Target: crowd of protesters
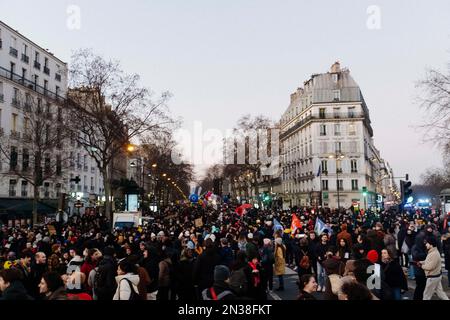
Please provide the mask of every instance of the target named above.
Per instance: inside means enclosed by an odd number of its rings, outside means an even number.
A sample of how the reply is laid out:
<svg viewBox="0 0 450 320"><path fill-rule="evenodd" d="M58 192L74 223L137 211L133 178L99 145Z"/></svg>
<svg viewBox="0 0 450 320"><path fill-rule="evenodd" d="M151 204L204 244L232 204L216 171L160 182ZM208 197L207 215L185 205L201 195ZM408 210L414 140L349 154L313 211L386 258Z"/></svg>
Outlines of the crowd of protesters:
<svg viewBox="0 0 450 320"><path fill-rule="evenodd" d="M21 300L25 299L48 300L228 300L236 299L266 300L272 290L283 291L286 266L298 272L299 300L314 300L319 296L326 300L399 300L408 289L407 277L415 281L414 300L429 300L435 294L441 299L449 300L442 286L442 271L441 253L445 258L445 269L450 269L450 224L436 214L417 212L363 212L351 210L315 210L311 208L295 208L286 211L249 209L245 214L237 214L232 206L224 205L218 209L193 205L181 205L168 207L154 214L148 224L134 228L110 231L108 220L100 216L71 217L67 223L57 223L33 228L3 226L0 232L0 300ZM293 214L302 222L291 230ZM326 228L316 229L317 218L324 222ZM368 270L379 276L376 280Z"/></svg>

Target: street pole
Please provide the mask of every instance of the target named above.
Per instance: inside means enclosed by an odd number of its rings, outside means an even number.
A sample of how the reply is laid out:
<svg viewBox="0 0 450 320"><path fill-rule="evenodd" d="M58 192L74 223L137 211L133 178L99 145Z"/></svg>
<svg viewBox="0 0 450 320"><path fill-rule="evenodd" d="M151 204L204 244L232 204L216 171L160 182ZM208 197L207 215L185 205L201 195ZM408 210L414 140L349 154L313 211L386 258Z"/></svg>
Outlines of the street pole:
<svg viewBox="0 0 450 320"><path fill-rule="evenodd" d="M340 192L339 187L339 171L337 167L337 160L338 162L337 156L337 152L336 155L336 167L337 183L337 188L338 204L338 211L340 208L340 195L339 190Z"/></svg>

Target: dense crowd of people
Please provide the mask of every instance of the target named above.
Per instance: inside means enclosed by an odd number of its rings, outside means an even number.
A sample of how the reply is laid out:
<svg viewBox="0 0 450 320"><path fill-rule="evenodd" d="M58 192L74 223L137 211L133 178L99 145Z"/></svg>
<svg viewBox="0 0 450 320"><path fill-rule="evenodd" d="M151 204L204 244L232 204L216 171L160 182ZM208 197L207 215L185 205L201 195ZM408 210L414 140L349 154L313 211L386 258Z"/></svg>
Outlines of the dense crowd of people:
<svg viewBox="0 0 450 320"><path fill-rule="evenodd" d="M429 300L435 294L441 299L449 300L442 286L441 254L445 255L445 269L450 269L450 224L436 214L417 212L402 212L386 211L379 213L348 210L331 210L306 208L285 211L251 209L244 214L237 214L232 206L224 205L220 209L198 206L181 205L168 207L154 214L148 224L134 228L109 231L109 222L102 216L71 217L67 223L55 223L39 227L2 227L0 234L0 300L183 300L232 300L236 299L267 300L271 290L283 291L286 266L298 272L299 300L313 300L319 298L327 300L399 300L408 289L407 277L415 281L414 300ZM290 229L294 213L300 222ZM326 227L317 228L318 218Z"/></svg>

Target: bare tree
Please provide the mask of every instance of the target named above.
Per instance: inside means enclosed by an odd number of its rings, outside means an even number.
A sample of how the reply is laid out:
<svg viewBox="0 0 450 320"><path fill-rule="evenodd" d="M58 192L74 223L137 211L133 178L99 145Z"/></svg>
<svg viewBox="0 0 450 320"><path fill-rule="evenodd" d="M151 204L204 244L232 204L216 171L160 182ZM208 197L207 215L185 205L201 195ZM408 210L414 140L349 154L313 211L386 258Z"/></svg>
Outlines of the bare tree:
<svg viewBox="0 0 450 320"><path fill-rule="evenodd" d="M15 175L28 182L33 187L33 207L32 211L33 219L33 224L37 224L38 218L37 206L40 196L40 189L45 182L59 183L61 191L65 186L65 169L68 166L66 158L67 154L64 142L68 135L67 126L67 119L60 104L54 105L41 98L35 97L26 92L25 95L20 94L14 102L22 111L21 115L16 115L16 129L11 130L10 136L3 136L0 145L0 152L9 160L10 166L8 174ZM22 128L18 128L19 116L22 120L23 125Z"/></svg>
<svg viewBox="0 0 450 320"><path fill-rule="evenodd" d="M435 69L428 69L425 78L417 83L417 87L421 91L418 98L422 107L427 111L427 116L422 127L425 129L425 139L432 142L443 149L444 153L449 154L450 152L450 62L447 67L447 72L445 73Z"/></svg>
<svg viewBox="0 0 450 320"><path fill-rule="evenodd" d="M78 142L95 161L99 170L103 177L105 194L105 214L112 222L111 201L111 165L116 157L124 152L128 144L141 137L154 135L167 130L174 122L168 115L166 104L169 95L166 91L155 101L150 90L140 85L140 77L136 74L128 75L122 71L119 62L107 60L88 49L83 49L73 53L70 71L71 80L70 84L72 89L69 91L68 106L72 123L70 127L75 135Z"/></svg>

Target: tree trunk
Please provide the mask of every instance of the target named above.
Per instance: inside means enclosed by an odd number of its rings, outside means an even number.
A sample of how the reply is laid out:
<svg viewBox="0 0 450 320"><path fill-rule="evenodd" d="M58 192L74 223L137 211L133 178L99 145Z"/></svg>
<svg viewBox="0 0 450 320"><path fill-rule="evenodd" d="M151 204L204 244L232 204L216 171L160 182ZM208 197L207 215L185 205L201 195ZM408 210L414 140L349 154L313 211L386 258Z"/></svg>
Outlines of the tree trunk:
<svg viewBox="0 0 450 320"><path fill-rule="evenodd" d="M113 220L111 206L111 199L110 201L111 195L111 181L109 173L107 168L106 168L102 170L103 179L105 194L105 216L109 221L109 223L112 229Z"/></svg>
<svg viewBox="0 0 450 320"><path fill-rule="evenodd" d="M37 208L39 197L39 188L36 184L32 187L34 187L33 193L32 210L32 222L33 226L37 224L38 220L38 215Z"/></svg>

